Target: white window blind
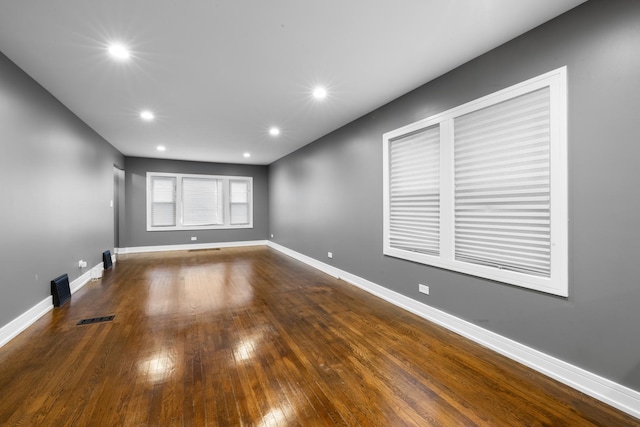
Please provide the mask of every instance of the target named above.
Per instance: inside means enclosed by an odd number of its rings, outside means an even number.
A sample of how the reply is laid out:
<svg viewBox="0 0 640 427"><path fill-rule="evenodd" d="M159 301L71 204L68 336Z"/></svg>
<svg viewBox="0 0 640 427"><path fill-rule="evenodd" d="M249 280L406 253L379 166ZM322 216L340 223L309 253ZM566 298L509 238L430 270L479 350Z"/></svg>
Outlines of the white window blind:
<svg viewBox="0 0 640 427"><path fill-rule="evenodd" d="M160 231L253 228L253 202L252 195L253 181L252 177L168 173L164 172L147 172L147 231Z"/></svg>
<svg viewBox="0 0 640 427"><path fill-rule="evenodd" d="M176 177L159 177L157 176L152 178L151 183L151 223L153 227L164 227L176 225Z"/></svg>
<svg viewBox="0 0 640 427"><path fill-rule="evenodd" d="M185 177L182 179L183 219L183 224L187 226L219 225L224 223L223 214L223 196L222 179L195 178Z"/></svg>
<svg viewBox="0 0 640 427"><path fill-rule="evenodd" d="M440 181L439 125L409 133L390 140L389 145L389 245L394 248L435 255L439 255L440 223Z"/></svg>
<svg viewBox="0 0 640 427"><path fill-rule="evenodd" d="M454 120L455 143L455 260L496 267L549 278L551 269L550 202L550 93L549 86L541 89L459 117Z"/></svg>
<svg viewBox="0 0 640 427"><path fill-rule="evenodd" d="M562 296L568 296L567 96L566 67L558 69L436 115L383 134L383 254Z"/></svg>
<svg viewBox="0 0 640 427"><path fill-rule="evenodd" d="M237 225L238 224L245 224L249 223L249 186L247 181L240 181L230 180L230 218L231 224Z"/></svg>

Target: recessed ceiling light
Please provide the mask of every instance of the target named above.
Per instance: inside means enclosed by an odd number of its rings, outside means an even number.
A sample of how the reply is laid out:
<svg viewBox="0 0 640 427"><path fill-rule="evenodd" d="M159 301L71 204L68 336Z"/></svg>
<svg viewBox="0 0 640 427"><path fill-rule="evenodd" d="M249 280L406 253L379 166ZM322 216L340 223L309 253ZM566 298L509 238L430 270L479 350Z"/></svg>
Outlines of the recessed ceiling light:
<svg viewBox="0 0 640 427"><path fill-rule="evenodd" d="M129 58L130 54L126 47L120 44L113 44L109 46L108 50L111 55L115 58L119 60L125 60Z"/></svg>
<svg viewBox="0 0 640 427"><path fill-rule="evenodd" d="M166 147L161 145L159 145L158 147L157 145L157 150L160 151L165 151L166 149Z"/></svg>
<svg viewBox="0 0 640 427"><path fill-rule="evenodd" d="M313 91L313 97L316 99L320 100L326 98L327 94L327 92L325 88L321 87L316 87Z"/></svg>
<svg viewBox="0 0 640 427"><path fill-rule="evenodd" d="M147 110L140 112L140 117L144 120L148 121L152 121L155 117L153 113Z"/></svg>
<svg viewBox="0 0 640 427"><path fill-rule="evenodd" d="M271 127L269 131L270 135L275 136L279 135L280 133L280 132L279 128L275 127Z"/></svg>
<svg viewBox="0 0 640 427"><path fill-rule="evenodd" d="M242 155L246 158L252 157L250 156L252 155L248 152L246 152Z"/></svg>

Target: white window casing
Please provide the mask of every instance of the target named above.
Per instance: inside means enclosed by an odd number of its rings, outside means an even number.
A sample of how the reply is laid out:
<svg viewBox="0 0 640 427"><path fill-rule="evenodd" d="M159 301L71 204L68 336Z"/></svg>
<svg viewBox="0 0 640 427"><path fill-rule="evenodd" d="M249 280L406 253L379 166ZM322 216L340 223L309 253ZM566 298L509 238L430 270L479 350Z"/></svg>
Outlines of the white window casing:
<svg viewBox="0 0 640 427"><path fill-rule="evenodd" d="M384 254L562 296L568 296L567 121L566 66L519 84L385 134L383 138L384 208Z"/></svg>
<svg viewBox="0 0 640 427"><path fill-rule="evenodd" d="M231 225L247 225L250 221L250 214L249 209L250 205L249 200L250 190L248 181L244 180L229 180L230 190L229 216Z"/></svg>
<svg viewBox="0 0 640 427"><path fill-rule="evenodd" d="M160 231L216 229L253 228L253 200L252 196L253 182L252 177L224 176L147 172L147 231Z"/></svg>
<svg viewBox="0 0 640 427"><path fill-rule="evenodd" d="M176 224L176 178L169 176L155 176L150 178L147 186L149 194L150 208L148 208L149 216L149 224L153 227L174 227Z"/></svg>

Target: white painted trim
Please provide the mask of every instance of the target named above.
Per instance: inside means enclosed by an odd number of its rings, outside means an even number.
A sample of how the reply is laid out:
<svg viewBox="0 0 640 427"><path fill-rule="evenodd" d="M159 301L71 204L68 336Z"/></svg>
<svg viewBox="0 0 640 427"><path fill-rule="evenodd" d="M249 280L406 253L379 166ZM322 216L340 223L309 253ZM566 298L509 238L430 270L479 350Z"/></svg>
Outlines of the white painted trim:
<svg viewBox="0 0 640 427"><path fill-rule="evenodd" d="M147 201L146 205L147 219L146 231L150 232L179 231L218 230L237 229L248 229L253 228L253 177L247 176L212 175L196 174L168 173L162 172L147 172L146 177L146 185ZM202 225L196 226L188 225L184 225L183 198L183 183L185 178L213 179L222 181L222 199L224 212L223 215L223 224L213 225ZM175 178L175 190L174 194L176 202L175 221L175 226L152 226L152 180L156 177ZM249 222L245 224L231 224L231 202L230 189L232 181L243 182L248 182L248 200L247 204L249 217Z"/></svg>
<svg viewBox="0 0 640 427"><path fill-rule="evenodd" d="M1 328L0 329L0 347L2 347L31 325L37 320L48 312L53 308L52 297L49 296L18 317Z"/></svg>
<svg viewBox="0 0 640 427"><path fill-rule="evenodd" d="M215 243L186 244L178 245L149 246L122 248L118 248L118 254L128 254L154 252L179 251L205 249L229 248L236 247L259 246L267 245L267 240L259 240L257 241L223 242Z"/></svg>
<svg viewBox="0 0 640 427"><path fill-rule="evenodd" d="M6 344L48 312L53 308L53 301L51 296L49 296L0 329L0 348ZM104 265L100 263L77 278L70 283L70 288L71 294L74 294L89 282L92 276L93 271L100 271L100 276Z"/></svg>
<svg viewBox="0 0 640 427"><path fill-rule="evenodd" d="M79 277L74 280L70 283L70 288L71 294L74 294L90 281L92 276L92 271L98 269L102 270L104 264L100 263L87 271Z"/></svg>
<svg viewBox="0 0 640 427"><path fill-rule="evenodd" d="M89 276L88 277L82 286L87 283L91 280L96 280L102 277L102 275L104 271L104 263L102 262L97 265L84 274ZM115 263L114 259L114 255L112 255L112 262ZM72 293L76 292L72 290Z"/></svg>
<svg viewBox="0 0 640 427"><path fill-rule="evenodd" d="M640 418L640 392L634 390L517 342L464 320L357 276L304 255L268 240L268 246L330 275L360 288L397 306L435 323L522 364L631 415Z"/></svg>
<svg viewBox="0 0 640 427"><path fill-rule="evenodd" d="M472 275L568 298L568 210L567 157L567 66L557 69L451 109L383 134L383 251L385 255ZM461 116L531 93L543 88L549 88L550 148L549 158L550 174L550 244L552 249L550 253L550 276L546 277L460 260L455 257L454 186L456 179L454 163L455 140L454 136L454 121ZM439 187L440 193L439 254L431 254L391 247L390 232L390 178L391 170L389 152L392 143L396 139L440 124L440 158Z"/></svg>

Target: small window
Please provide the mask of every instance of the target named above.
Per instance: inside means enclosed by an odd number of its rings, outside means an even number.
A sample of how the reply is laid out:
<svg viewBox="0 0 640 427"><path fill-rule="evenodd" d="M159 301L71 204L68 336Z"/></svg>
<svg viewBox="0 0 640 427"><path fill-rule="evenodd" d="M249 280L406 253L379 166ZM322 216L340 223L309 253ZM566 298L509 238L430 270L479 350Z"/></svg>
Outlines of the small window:
<svg viewBox="0 0 640 427"><path fill-rule="evenodd" d="M205 226L224 225L223 180L214 178L204 178L182 177L183 201L183 224L186 226Z"/></svg>
<svg viewBox="0 0 640 427"><path fill-rule="evenodd" d="M237 225L248 224L250 219L249 210L249 186L247 181L237 180L230 180L230 220L232 225Z"/></svg>
<svg viewBox="0 0 640 427"><path fill-rule="evenodd" d="M252 228L252 177L239 177L154 173L150 171L147 175L147 231L208 229L245 228Z"/></svg>
<svg viewBox="0 0 640 427"><path fill-rule="evenodd" d="M439 126L435 125L402 135L389 141L389 161L390 165L389 176L389 247L398 249L439 256L440 248L440 179L439 168L440 158L439 154L440 144Z"/></svg>
<svg viewBox="0 0 640 427"><path fill-rule="evenodd" d="M156 176L151 179L151 226L156 227L172 227L176 225L176 177Z"/></svg>
<svg viewBox="0 0 640 427"><path fill-rule="evenodd" d="M384 158L384 254L449 269L562 296L568 296L567 203L566 68L561 68L523 83L385 134L383 138Z"/></svg>

